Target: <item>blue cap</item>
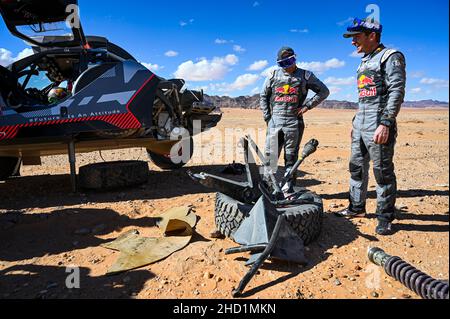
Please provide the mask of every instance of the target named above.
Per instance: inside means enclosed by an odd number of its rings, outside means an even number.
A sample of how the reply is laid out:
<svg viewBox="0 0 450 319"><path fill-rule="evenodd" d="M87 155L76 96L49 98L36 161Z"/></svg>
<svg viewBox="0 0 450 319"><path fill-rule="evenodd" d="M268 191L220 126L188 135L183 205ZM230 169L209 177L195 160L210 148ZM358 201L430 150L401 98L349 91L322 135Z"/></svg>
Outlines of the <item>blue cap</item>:
<svg viewBox="0 0 450 319"><path fill-rule="evenodd" d="M283 59L284 55L289 54L287 55L291 56L295 55L295 51L290 47L284 46L286 47L283 47L279 50L277 55L278 59L278 61Z"/></svg>
<svg viewBox="0 0 450 319"><path fill-rule="evenodd" d="M383 29L383 26L377 21L373 20L361 19L355 18L352 25L347 28L348 32L344 34L344 38L350 38L357 34L368 32L382 33Z"/></svg>

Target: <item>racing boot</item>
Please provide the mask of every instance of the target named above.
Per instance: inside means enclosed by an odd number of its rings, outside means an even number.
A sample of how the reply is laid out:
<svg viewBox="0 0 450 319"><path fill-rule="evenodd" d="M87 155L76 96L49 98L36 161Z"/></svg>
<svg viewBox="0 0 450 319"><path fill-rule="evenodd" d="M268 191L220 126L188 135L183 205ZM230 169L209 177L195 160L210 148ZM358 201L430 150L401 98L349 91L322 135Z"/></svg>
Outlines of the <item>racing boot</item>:
<svg viewBox="0 0 450 319"><path fill-rule="evenodd" d="M361 210L354 210L350 205L349 207L343 210L336 212L335 215L339 217L354 218L358 218L363 217L366 215L366 211L365 209Z"/></svg>
<svg viewBox="0 0 450 319"><path fill-rule="evenodd" d="M290 197L294 194L295 194L295 184L293 180L291 179L282 187L282 191L285 196L285 198L289 198Z"/></svg>
<svg viewBox="0 0 450 319"><path fill-rule="evenodd" d="M376 228L376 232L378 235L385 236L393 235L394 234L392 226L392 223L384 220L380 220L377 227Z"/></svg>

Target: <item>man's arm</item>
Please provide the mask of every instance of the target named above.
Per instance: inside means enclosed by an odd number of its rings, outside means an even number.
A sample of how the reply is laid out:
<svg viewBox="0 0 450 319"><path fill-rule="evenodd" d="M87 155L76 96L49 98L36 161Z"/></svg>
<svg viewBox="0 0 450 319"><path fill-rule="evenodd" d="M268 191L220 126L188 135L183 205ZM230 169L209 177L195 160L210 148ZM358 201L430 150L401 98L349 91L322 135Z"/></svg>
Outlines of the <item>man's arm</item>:
<svg viewBox="0 0 450 319"><path fill-rule="evenodd" d="M387 92L388 98L387 105L382 117L382 125L383 123L389 124L385 126L391 126L395 121L400 112L405 97L407 76L406 73L406 62L403 54L399 53L394 53L387 61L385 65L385 83L387 87Z"/></svg>
<svg viewBox="0 0 450 319"><path fill-rule="evenodd" d="M399 113L400 113L401 107L404 101L406 90L406 62L403 54L399 53L395 53L387 59L385 66L385 83L387 87L387 91L388 99L386 108L382 116L380 125L375 133L374 138L375 143L382 145L388 143L390 135L390 127L393 126Z"/></svg>
<svg viewBox="0 0 450 319"><path fill-rule="evenodd" d="M311 75L307 81L307 89L312 91L317 94L314 96L306 102L304 106L308 108L309 110L313 109L319 105L323 102L329 97L330 93L328 87L313 74L311 74Z"/></svg>
<svg viewBox="0 0 450 319"><path fill-rule="evenodd" d="M271 74L266 80L264 84L262 92L260 96L260 107L263 112L264 120L267 122L269 122L272 116L271 112L270 101L272 92L271 81L271 80L273 76Z"/></svg>

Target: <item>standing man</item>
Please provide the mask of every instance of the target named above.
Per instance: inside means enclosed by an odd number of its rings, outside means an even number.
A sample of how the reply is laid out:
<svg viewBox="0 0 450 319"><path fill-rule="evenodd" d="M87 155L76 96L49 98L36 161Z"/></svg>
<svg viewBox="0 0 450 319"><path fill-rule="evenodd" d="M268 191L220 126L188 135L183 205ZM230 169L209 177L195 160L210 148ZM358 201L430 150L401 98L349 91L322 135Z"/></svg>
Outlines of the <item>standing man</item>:
<svg viewBox="0 0 450 319"><path fill-rule="evenodd" d="M279 50L277 62L280 68L274 71L267 79L264 86L260 101L260 106L263 112L265 120L268 126L268 131L265 151L267 160L270 160L271 167L277 167L278 162L283 146L285 151L285 165L287 173L294 166L298 158L302 139L305 127L303 115L317 106L327 99L330 93L327 87L311 72L298 68L296 62L296 55L293 49L288 47L284 47ZM283 187L283 191L287 194L293 193L296 180L296 176ZM316 93L311 99L307 100L309 89Z"/></svg>
<svg viewBox="0 0 450 319"><path fill-rule="evenodd" d="M348 217L364 216L366 212L367 193L369 177L369 162L372 161L377 184L377 214L379 222L375 232L380 235L392 235L392 223L395 219L395 208L397 193L397 184L393 161L397 135L397 124L396 119L404 102L406 81L406 64L404 55L396 50L388 49L381 43L382 26L378 22L356 19L344 37L353 39L352 44L357 48L357 52L364 55L362 62L358 70L359 110L353 122L352 145L352 154L350 162L351 181L350 186L350 206L343 211L336 213L341 216Z"/></svg>

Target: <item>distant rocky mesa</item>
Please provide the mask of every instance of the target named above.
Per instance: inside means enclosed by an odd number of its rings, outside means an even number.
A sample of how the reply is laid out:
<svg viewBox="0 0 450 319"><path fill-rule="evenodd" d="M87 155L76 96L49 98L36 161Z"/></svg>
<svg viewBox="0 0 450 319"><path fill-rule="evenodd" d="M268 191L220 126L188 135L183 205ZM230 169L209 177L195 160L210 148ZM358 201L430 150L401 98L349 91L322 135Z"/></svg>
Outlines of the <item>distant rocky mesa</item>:
<svg viewBox="0 0 450 319"><path fill-rule="evenodd" d="M220 108L231 108L254 109L259 109L259 95L249 96L242 96L234 98L226 96L211 96L205 95L205 99L211 102L215 105ZM449 108L449 102L444 102L432 100L423 100L421 101L411 101L405 102L403 106L407 108ZM328 109L358 109L358 104L353 102L331 100L327 100L318 107Z"/></svg>

